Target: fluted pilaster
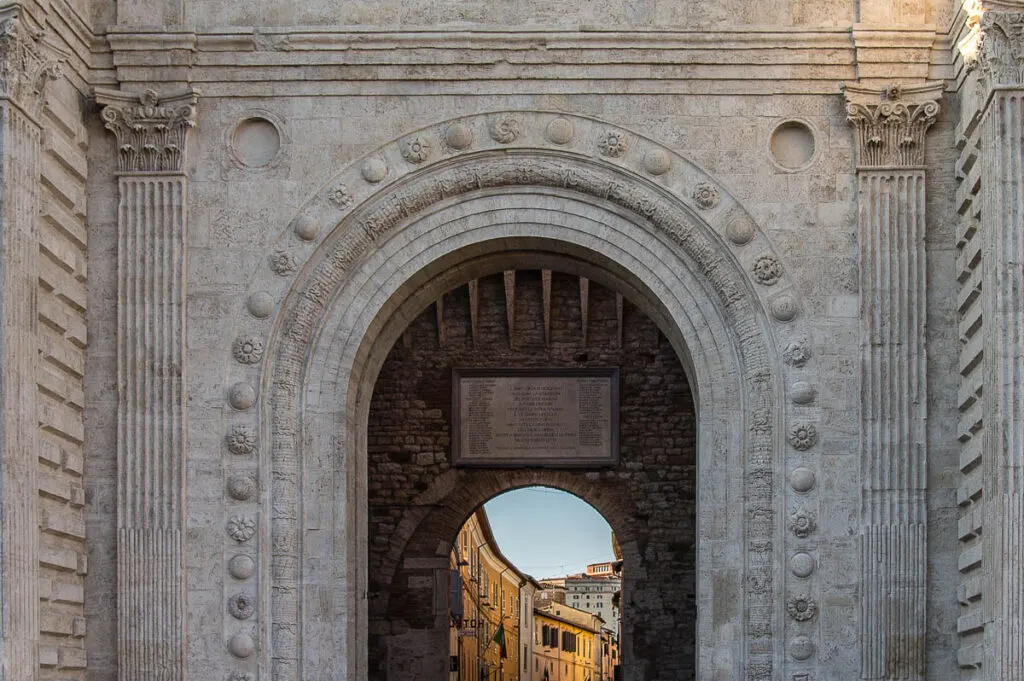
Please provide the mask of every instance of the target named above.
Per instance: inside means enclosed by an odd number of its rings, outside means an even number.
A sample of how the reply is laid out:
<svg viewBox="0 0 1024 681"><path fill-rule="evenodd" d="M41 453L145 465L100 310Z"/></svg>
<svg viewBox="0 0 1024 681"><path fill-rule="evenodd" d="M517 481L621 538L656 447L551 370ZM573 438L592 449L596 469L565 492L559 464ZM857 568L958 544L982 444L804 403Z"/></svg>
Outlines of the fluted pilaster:
<svg viewBox="0 0 1024 681"><path fill-rule="evenodd" d="M40 630L38 575L39 564L38 457L38 420L36 416L36 315L35 296L38 277L38 224L41 165L41 132L37 117L42 107L44 87L59 73L57 56L42 43L42 31L31 25L15 6L0 12L0 605L0 675L8 679L30 679L36 677L36 650Z"/></svg>
<svg viewBox="0 0 1024 681"><path fill-rule="evenodd" d="M881 91L847 86L848 115L857 135L861 305L863 531L862 536L861 679L923 679L925 675L927 523L926 504L926 295L924 135L937 116L941 85L903 89L894 86Z"/></svg>
<svg viewBox="0 0 1024 681"><path fill-rule="evenodd" d="M983 35L979 62L988 97L981 128L982 200L981 232L984 333L984 419L982 567L986 585L982 596L985 618L985 676L993 681L1017 681L1024 677L1024 415L1024 288L1024 146L1024 12L987 11L981 21Z"/></svg>
<svg viewBox="0 0 1024 681"><path fill-rule="evenodd" d="M97 91L106 125L117 137L119 158L118 271L118 668L121 681L177 681L185 678L185 589L183 548L185 451L185 359L184 346L187 209L187 181L183 171L187 132L194 125L196 92L160 99L152 91L137 95Z"/></svg>

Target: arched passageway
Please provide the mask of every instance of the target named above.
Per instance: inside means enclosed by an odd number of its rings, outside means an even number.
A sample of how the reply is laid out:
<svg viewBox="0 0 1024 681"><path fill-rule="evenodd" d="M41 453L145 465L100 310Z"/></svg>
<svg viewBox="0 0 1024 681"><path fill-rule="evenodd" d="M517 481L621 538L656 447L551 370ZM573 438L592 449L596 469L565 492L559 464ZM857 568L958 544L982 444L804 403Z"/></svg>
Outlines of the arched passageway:
<svg viewBox="0 0 1024 681"><path fill-rule="evenodd" d="M537 270L509 270L456 286L411 321L384 361L375 385L367 423L370 638L370 678L382 680L447 679L449 622L447 597L448 556L460 526L477 507L498 493L528 485L545 485L571 492L595 507L614 528L622 549L624 589L623 669L625 679L692 678L695 672L696 602L696 412L686 374L677 354L651 319L617 292L575 275ZM453 368L500 369L529 367L556 369L611 366L619 371L619 462L571 468L555 466L455 467L451 457ZM521 681L517 674L503 681Z"/></svg>

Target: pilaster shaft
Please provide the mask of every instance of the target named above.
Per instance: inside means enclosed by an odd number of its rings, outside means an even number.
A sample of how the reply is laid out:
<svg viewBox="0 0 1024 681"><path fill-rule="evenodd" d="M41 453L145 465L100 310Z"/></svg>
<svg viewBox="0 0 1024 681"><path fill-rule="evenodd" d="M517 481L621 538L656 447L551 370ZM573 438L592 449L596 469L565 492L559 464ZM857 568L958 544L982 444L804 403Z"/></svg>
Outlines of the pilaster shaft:
<svg viewBox="0 0 1024 681"><path fill-rule="evenodd" d="M925 190L924 151L925 133L937 116L940 87L919 85L904 93L894 86L880 92L848 86L848 114L857 134L861 305L863 531L862 536L861 679L923 679L925 675L926 601L926 358L925 339L926 317Z"/></svg>
<svg viewBox="0 0 1024 681"><path fill-rule="evenodd" d="M38 276L38 226L41 161L41 132L38 121L45 84L58 75L57 62L49 57L41 41L41 35L15 7L0 12L0 520L0 662L0 676L6 679L31 679L36 677L36 648L40 630L38 576L39 560L38 462L35 364L37 355L35 298Z"/></svg>
<svg viewBox="0 0 1024 681"><path fill-rule="evenodd" d="M981 231L985 369L983 403L985 426L983 445L983 500L982 562L986 583L983 599L985 606L985 676L993 681L1019 681L1024 675L1024 458L1024 304L1024 158L1024 12L987 11L982 20L983 37L979 61L988 94L981 127L982 199Z"/></svg>
<svg viewBox="0 0 1024 681"><path fill-rule="evenodd" d="M119 159L118 266L118 668L121 681L177 681L185 678L185 582L183 554L185 422L185 265L187 221L187 181L183 170L187 131L194 125L196 93L190 92L162 101L152 92L130 97L118 92L97 91L106 125L117 137Z"/></svg>

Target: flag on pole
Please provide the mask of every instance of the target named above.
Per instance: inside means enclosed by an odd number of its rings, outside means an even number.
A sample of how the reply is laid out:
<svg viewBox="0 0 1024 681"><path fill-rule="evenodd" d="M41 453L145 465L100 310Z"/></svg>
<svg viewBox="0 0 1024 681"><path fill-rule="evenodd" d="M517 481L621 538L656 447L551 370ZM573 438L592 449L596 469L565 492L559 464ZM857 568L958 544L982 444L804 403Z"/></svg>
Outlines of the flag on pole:
<svg viewBox="0 0 1024 681"><path fill-rule="evenodd" d="M501 659L508 659L505 632L503 622L501 622L492 640L492 642L498 643L500 647L500 655Z"/></svg>

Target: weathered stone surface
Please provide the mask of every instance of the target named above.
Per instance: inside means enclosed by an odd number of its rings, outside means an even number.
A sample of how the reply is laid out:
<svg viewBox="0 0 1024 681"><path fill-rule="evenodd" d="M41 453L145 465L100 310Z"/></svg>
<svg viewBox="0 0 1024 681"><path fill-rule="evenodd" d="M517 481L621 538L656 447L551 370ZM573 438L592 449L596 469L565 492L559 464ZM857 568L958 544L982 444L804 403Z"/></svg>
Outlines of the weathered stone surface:
<svg viewBox="0 0 1024 681"><path fill-rule="evenodd" d="M460 489L485 496L552 476L638 529L623 550L637 568L632 639L626 681L695 675L703 681L849 678L1019 679L1024 672L1020 410L1022 369L1020 231L1024 4L1016 0L598 2L288 1L260 2L16 2L0 13L0 313L2 666L12 678L78 680L363 678L390 667L389 681L431 676L443 661L412 613L434 611L435 553L462 510ZM622 465L605 471L469 471L449 469L442 360L492 363L622 363L624 394L660 416L631 411ZM386 564L405 575L406 619L366 595ZM398 371L423 377L400 407ZM695 400L669 413L684 383ZM371 640L392 653L388 661L370 656ZM800 131L790 150L778 131Z"/></svg>

